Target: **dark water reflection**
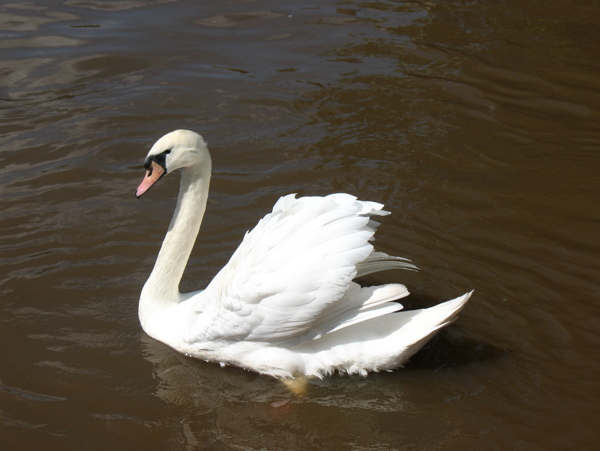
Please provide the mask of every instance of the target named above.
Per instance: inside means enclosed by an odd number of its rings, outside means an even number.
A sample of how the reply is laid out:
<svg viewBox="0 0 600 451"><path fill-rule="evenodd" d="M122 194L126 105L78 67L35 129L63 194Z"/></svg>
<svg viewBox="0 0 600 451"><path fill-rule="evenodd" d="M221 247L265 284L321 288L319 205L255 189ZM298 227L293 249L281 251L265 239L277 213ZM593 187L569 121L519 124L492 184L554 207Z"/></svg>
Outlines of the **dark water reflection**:
<svg viewBox="0 0 600 451"><path fill-rule="evenodd" d="M275 3L267 1L204 3L184 1L57 1L14 3L0 8L0 104L2 109L0 157L0 338L0 443L3 449L317 449L542 449L591 448L598 440L600 366L594 356L599 345L598 266L600 99L600 9L596 2L363 2ZM202 288L225 262L245 232L285 193L320 194L340 190L385 203L390 211L377 240L378 249L412 258L423 271L384 275L406 283L413 293L408 305L426 306L475 287L475 296L458 321L438 336L403 370L361 378L335 377L310 383L305 397L294 397L278 381L185 358L142 334L137 319L137 297L152 265L172 212L177 183L172 179L141 202L133 198L145 152L158 136L179 126L201 131L212 149L215 170L208 213L181 289L185 291Z"/></svg>

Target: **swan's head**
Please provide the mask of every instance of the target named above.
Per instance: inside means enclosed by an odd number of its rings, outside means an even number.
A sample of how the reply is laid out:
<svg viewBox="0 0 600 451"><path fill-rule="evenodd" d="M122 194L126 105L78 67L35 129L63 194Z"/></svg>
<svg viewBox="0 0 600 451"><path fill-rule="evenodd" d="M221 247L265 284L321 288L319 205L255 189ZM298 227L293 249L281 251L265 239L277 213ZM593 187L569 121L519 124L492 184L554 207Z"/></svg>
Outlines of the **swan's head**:
<svg viewBox="0 0 600 451"><path fill-rule="evenodd" d="M140 197L147 191L160 179L165 175L178 169L197 166L207 163L210 165L210 156L205 142L199 134L188 130L176 130L161 137L151 148L144 162L144 166L147 172L142 182L136 191L136 197Z"/></svg>

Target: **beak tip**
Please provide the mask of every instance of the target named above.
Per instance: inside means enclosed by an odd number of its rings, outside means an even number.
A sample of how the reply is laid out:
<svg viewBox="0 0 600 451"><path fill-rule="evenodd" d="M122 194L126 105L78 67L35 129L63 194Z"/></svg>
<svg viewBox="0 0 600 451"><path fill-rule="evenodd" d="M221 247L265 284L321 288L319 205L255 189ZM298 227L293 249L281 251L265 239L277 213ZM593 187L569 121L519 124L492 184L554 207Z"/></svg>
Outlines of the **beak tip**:
<svg viewBox="0 0 600 451"><path fill-rule="evenodd" d="M166 172L163 167L156 163L157 162L152 161L152 165L150 169L148 169L144 178L141 183L136 190L135 195L138 199L145 193L161 178L166 174Z"/></svg>

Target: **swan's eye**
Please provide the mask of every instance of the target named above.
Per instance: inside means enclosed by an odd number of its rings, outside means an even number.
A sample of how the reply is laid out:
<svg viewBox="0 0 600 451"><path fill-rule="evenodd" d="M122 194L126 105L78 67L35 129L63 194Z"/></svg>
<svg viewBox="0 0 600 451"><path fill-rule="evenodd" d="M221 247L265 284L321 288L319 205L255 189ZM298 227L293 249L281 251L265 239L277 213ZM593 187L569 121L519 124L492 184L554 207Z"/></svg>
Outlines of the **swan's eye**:
<svg viewBox="0 0 600 451"><path fill-rule="evenodd" d="M172 149L168 149L163 152L166 154L170 154L172 151Z"/></svg>

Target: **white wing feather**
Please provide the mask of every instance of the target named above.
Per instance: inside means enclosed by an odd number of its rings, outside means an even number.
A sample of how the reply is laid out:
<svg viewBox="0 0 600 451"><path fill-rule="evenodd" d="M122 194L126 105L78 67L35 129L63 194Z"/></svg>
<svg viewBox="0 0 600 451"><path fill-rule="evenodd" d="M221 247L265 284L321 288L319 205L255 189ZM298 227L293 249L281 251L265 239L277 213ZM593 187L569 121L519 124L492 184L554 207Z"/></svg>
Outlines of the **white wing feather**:
<svg viewBox="0 0 600 451"><path fill-rule="evenodd" d="M377 223L370 220L370 215L385 215L381 204L361 201L348 194L335 194L325 197L304 197L297 199L293 194L281 198L275 205L272 212L263 218L252 231L248 232L228 263L217 275L204 291L190 299L198 315L191 331L194 339L265 342L276 344L295 342L316 338L319 334L402 308L399 304L386 302L408 294L401 284L386 295L367 293L357 297L358 286L351 281L357 274L357 264L370 256L374 248L369 242L373 236ZM344 297L356 299L366 305L348 305Z"/></svg>

